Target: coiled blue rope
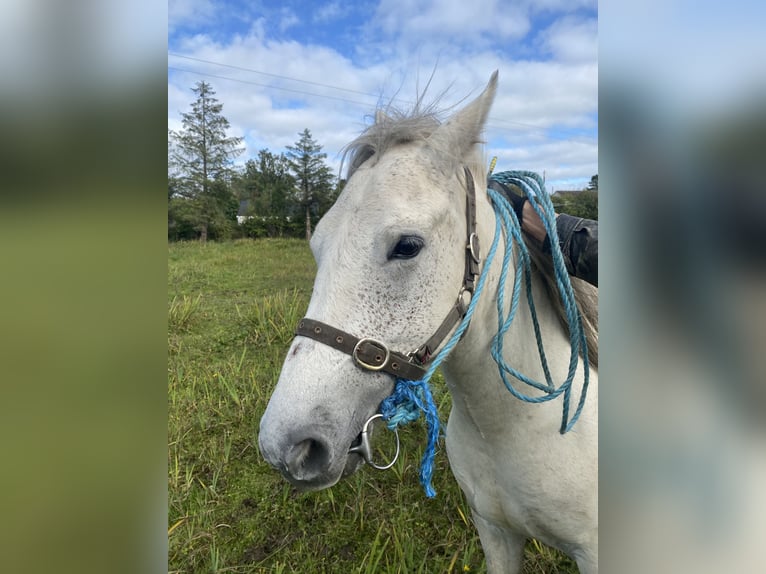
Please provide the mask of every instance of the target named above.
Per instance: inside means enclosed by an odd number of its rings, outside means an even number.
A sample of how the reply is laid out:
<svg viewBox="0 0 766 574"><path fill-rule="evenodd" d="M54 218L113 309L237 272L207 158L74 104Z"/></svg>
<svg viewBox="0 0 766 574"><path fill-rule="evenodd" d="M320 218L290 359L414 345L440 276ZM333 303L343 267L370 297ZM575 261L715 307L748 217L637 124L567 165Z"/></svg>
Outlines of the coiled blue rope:
<svg viewBox="0 0 766 574"><path fill-rule="evenodd" d="M502 220L506 238L510 234L514 241L506 240L506 248L499 282L497 304L499 329L493 340L491 354L497 364L502 380L512 395L521 400L531 403L547 402L563 394L563 412L560 433L567 433L578 420L585 402L589 380L589 367L586 338L574 293L559 244L554 210L549 197L544 191L544 185L538 174L526 171L514 171L495 174L490 178L507 185L512 183L522 189L544 225L549 239L556 283L566 314L570 338L570 361L566 379L556 388L548 367L531 289L531 263L527 247L523 240L519 222L513 209L504 197L491 189L487 189L495 209L496 216ZM528 303L533 322L538 350L546 384L542 384L527 377L506 363L503 358L503 339L515 316L519 298L522 272L524 277ZM517 245L520 261L516 268L511 304L507 317L504 317L503 304L513 242ZM583 358L584 380L579 402L570 420L569 416L572 385L581 352ZM516 390L509 379L508 374L520 381L545 393L543 396L534 397L526 395Z"/></svg>
<svg viewBox="0 0 766 574"><path fill-rule="evenodd" d="M497 298L498 329L491 346L491 354L506 387L513 396L526 402L539 403L551 400L563 394L563 412L560 433L568 432L578 420L585 402L589 380L589 368L585 336L571 284L559 245L553 207L539 175L528 171L509 171L495 174L489 178L504 184L513 184L522 189L544 225L550 241L556 282L566 312L570 335L571 356L566 380L556 389L549 370L532 293L530 256L522 237L520 224L513 209L507 199L493 190L487 188L496 216L495 234L466 313L456 331L432 361L423 378L417 381L396 379L394 392L381 403L380 411L391 431L400 425L415 421L424 412L427 428L427 445L421 461L420 481L428 498L436 496L432 485L433 465L440 426L439 416L429 385L432 375L459 341L467 329L484 287L489 269L497 251L501 234L506 238ZM503 340L515 316L520 298L523 277L542 368L545 376L545 384L530 379L506 363L503 357ZM584 361L584 381L577 409L569 419L571 387L581 353ZM518 255L510 308L506 317L504 313L505 288L516 244ZM529 396L515 389L507 375L545 393L541 396Z"/></svg>

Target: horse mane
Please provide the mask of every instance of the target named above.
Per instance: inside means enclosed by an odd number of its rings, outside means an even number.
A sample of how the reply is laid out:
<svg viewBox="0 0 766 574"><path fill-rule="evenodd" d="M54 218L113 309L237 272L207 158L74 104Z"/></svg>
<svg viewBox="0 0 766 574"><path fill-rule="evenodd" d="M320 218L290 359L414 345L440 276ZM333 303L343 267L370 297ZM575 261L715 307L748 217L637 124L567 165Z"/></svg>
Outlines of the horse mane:
<svg viewBox="0 0 766 574"><path fill-rule="evenodd" d="M421 97L409 112L389 107L376 113L376 121L345 147L342 154L341 167L348 161L347 181L358 168L368 160L381 157L388 150L407 143L425 142L442 123L435 105L423 106ZM570 277L576 301L580 312L587 345L589 362L594 366L598 367L598 289L592 285L575 277ZM566 312L559 296L551 257L542 250L543 245L524 232L523 236L531 258L562 325L568 333ZM470 170L478 187L486 186L485 160L477 144L469 161L463 160ZM451 150L439 150L446 154Z"/></svg>
<svg viewBox="0 0 766 574"><path fill-rule="evenodd" d="M576 303L579 309L587 346L589 363L597 368L598 364L598 288L574 276L570 276L570 280L574 293ZM533 264L539 273L542 282L549 297L553 304L560 321L569 334L566 311L559 295L551 256L543 251L541 243L524 232L523 237Z"/></svg>
<svg viewBox="0 0 766 574"><path fill-rule="evenodd" d="M442 124L433 105L423 109L417 103L411 111L403 111L390 107L384 111L378 110L375 123L364 130L361 135L347 145L343 150L341 166L348 160L348 170L346 180L350 179L353 174L361 165L374 156L381 157L386 151L397 146L413 142L424 142Z"/></svg>

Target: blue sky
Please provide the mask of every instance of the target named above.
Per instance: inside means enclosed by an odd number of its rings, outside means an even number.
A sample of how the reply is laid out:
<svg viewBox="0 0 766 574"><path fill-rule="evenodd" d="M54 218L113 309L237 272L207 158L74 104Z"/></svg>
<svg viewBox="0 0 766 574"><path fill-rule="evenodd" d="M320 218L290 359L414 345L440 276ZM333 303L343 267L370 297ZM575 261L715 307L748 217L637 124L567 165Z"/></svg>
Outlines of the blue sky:
<svg viewBox="0 0 766 574"><path fill-rule="evenodd" d="M527 0L516 2L496 0L398 0L249 2L238 0L170 0L168 27L168 128L180 129L180 113L187 111L194 96L190 90L200 79L211 83L232 126L231 133L245 138L246 151L237 161L243 162L265 147L276 153L295 142L303 128L308 128L327 154L329 164L338 170L341 148L370 123L375 107L381 104L407 108L434 72L425 100L439 97L439 107L450 108L478 94L496 68L500 74L499 91L485 131L487 155L498 155L498 169L528 169L545 173L549 190L582 188L598 170L597 107L597 9L595 0Z"/></svg>

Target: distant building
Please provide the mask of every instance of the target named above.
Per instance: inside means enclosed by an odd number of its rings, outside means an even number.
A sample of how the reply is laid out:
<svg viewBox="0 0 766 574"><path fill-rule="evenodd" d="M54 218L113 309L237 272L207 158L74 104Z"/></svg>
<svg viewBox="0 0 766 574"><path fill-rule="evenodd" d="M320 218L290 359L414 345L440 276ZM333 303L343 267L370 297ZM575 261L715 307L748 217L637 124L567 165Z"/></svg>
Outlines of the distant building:
<svg viewBox="0 0 766 574"><path fill-rule="evenodd" d="M238 212L236 218L239 225L243 224L246 221L253 218L253 216L247 214L251 211L250 208L250 201L247 199L243 199L239 201L239 205Z"/></svg>

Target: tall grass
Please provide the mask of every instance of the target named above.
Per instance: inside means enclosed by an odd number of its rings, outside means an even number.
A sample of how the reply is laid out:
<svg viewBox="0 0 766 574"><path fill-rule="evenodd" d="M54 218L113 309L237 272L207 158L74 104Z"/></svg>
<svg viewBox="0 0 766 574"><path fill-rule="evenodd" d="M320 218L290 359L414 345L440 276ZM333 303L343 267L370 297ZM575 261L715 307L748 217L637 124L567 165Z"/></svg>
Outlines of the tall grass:
<svg viewBox="0 0 766 574"><path fill-rule="evenodd" d="M421 422L400 431L403 454L391 470L383 473L366 467L329 490L300 495L264 462L257 449L257 427L277 379L295 327L308 305L315 269L307 244L301 240L261 240L216 244L181 243L169 245L168 339L168 513L169 573L227 572L256 573L384 573L485 572L483 555L465 500L451 475L444 451L437 454L434 484L439 496L426 500L418 482L418 466L426 434ZM577 572L569 558L535 543L528 545L525 573ZM451 402L438 376L433 390L444 421Z"/></svg>
<svg viewBox="0 0 766 574"><path fill-rule="evenodd" d="M201 294L194 296L184 294L180 296L175 295L169 304L168 315L168 327L170 331L180 332L189 330L196 315L200 308Z"/></svg>

